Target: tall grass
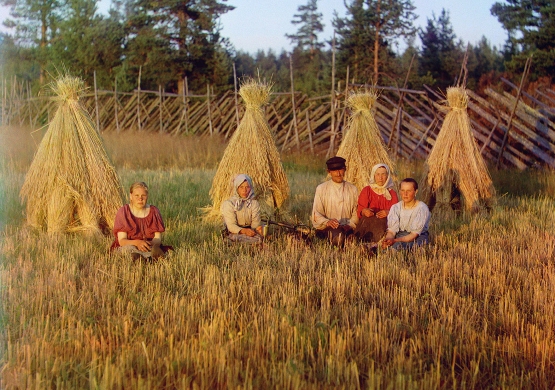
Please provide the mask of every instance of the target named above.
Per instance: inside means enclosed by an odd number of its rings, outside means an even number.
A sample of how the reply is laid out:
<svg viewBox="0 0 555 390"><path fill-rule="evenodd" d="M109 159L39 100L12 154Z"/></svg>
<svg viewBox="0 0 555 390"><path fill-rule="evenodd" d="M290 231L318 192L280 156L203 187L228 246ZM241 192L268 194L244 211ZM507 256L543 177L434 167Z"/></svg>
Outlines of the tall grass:
<svg viewBox="0 0 555 390"><path fill-rule="evenodd" d="M25 161L4 158L1 169L3 234L1 244L2 359L1 388L108 388L112 389L195 388L384 388L407 389L440 388L551 388L555 385L555 241L554 172L511 172L500 197L490 214L460 216L433 213L431 230L434 244L411 253L386 252L370 259L363 249L353 244L341 252L317 241L312 247L276 232L265 248L226 247L218 237L218 226L204 223L196 211L209 203L208 193L216 165L187 166L180 156L168 157L161 167L137 165L131 160L117 162L124 187L140 178L149 184L152 203L160 207L168 228L164 241L176 247L170 258L154 264L133 263L128 257L108 254L109 239L96 241L76 235L50 236L21 226L24 219L17 197L24 171ZM293 158L285 164L292 191L287 213L303 221L309 218L314 188L325 175L313 162ZM190 161L202 161L209 148L216 156L221 144L199 146L196 140L173 138L176 145L191 153ZM419 176L421 164L400 162L398 176ZM128 138L112 136L109 146L117 154L128 145ZM510 193L512 183L524 192Z"/></svg>

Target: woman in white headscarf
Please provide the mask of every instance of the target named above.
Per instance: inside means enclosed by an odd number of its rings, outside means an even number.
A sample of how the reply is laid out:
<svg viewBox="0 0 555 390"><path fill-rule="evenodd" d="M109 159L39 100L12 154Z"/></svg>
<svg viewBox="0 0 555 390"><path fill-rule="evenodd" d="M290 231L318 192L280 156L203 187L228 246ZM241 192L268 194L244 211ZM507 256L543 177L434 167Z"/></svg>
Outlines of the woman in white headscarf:
<svg viewBox="0 0 555 390"><path fill-rule="evenodd" d="M359 195L357 208L359 220L355 233L361 240L376 243L384 236L387 228L387 217L392 206L398 202L398 198L397 194L393 188L394 184L391 176L389 167L385 164L380 163L373 166L371 173L370 185L364 188Z"/></svg>
<svg viewBox="0 0 555 390"><path fill-rule="evenodd" d="M262 231L259 202L255 198L252 180L248 175L242 174L238 174L233 180L234 195L222 203L220 210L222 215L227 233L227 237L230 241L237 242L257 243L262 241Z"/></svg>

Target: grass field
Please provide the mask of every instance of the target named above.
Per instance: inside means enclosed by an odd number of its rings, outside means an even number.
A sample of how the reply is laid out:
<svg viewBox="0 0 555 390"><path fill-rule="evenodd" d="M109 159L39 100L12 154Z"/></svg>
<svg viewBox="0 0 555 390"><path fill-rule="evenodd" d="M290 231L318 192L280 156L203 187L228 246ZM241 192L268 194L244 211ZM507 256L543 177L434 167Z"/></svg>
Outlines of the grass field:
<svg viewBox="0 0 555 390"><path fill-rule="evenodd" d="M153 136L107 135L104 140L126 188L137 179L150 184L150 202L160 208L168 229L163 241L177 248L170 258L154 264L133 263L128 258L107 253L111 239L88 239L78 236L51 236L24 227L24 208L17 197L40 135L17 129L0 128L1 288L1 389L84 389L264 388L473 389L555 388L555 173L551 171L491 171L499 196L491 214L454 216L441 210L433 213L431 227L434 244L411 253L382 253L370 259L362 248L353 245L340 252L318 241L312 247L280 234L262 249L224 246L219 238L219 224L204 223L199 217L199 208L209 205L208 190L225 145L221 139ZM287 155L283 160L293 193L285 214L307 223L315 187L324 177L322 157ZM420 164L400 161L397 177L418 176Z"/></svg>

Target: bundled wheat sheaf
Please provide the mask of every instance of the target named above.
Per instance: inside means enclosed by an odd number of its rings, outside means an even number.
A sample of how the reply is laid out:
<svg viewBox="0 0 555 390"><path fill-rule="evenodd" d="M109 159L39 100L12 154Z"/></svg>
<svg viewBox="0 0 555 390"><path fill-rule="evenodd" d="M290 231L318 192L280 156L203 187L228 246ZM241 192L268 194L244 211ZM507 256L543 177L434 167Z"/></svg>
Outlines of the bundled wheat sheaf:
<svg viewBox="0 0 555 390"><path fill-rule="evenodd" d="M89 115L79 103L79 96L84 90L84 84L81 79L65 75L60 77L50 86L55 95L54 99L58 102L58 108L41 142L25 179L21 192L22 200L27 202L26 210L28 223L32 226L46 229L50 233L61 232L83 231L92 232L105 231L113 226L115 215L122 202L123 190L116 172L107 155L100 137Z"/></svg>
<svg viewBox="0 0 555 390"><path fill-rule="evenodd" d="M430 192L434 193L439 192L443 186L449 194L452 185L456 186L461 193L466 210L470 210L479 206L481 200L489 203L494 196L495 192L491 178L486 165L474 140L472 133L470 120L467 112L468 96L464 88L460 87L452 87L447 89L447 95L448 111L434 146L427 160L426 169L426 183Z"/></svg>
<svg viewBox="0 0 555 390"><path fill-rule="evenodd" d="M212 204L209 215L213 216L218 215L221 203L233 194L232 180L235 175L242 173L249 175L253 180L255 191L259 199L265 199L270 207L280 207L289 195L289 185L281 161L279 153L277 149L268 124L264 117L262 107L269 102L271 86L248 78L241 86L239 93L243 100L246 108L244 115L237 129L231 138L217 169L210 192Z"/></svg>
<svg viewBox="0 0 555 390"><path fill-rule="evenodd" d="M344 179L356 185L359 191L370 183L370 176L372 168L375 164L382 163L387 164L393 173L394 168L391 160L388 154L373 114L372 109L377 99L377 93L373 90L351 94L346 103L352 112L349 121L346 132L339 148L337 155L346 159L347 168Z"/></svg>

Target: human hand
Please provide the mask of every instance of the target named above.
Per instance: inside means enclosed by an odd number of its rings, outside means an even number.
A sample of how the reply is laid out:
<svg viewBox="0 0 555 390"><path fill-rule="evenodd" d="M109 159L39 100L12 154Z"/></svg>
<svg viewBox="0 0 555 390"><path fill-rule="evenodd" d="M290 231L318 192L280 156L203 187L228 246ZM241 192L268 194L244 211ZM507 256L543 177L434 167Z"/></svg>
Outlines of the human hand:
<svg viewBox="0 0 555 390"><path fill-rule="evenodd" d="M380 210L377 214L376 212L376 217L379 218L386 218L388 216L389 210Z"/></svg>
<svg viewBox="0 0 555 390"><path fill-rule="evenodd" d="M382 248L385 249L392 245L395 242L394 239L384 239L382 242Z"/></svg>
<svg viewBox="0 0 555 390"><path fill-rule="evenodd" d="M143 240L136 240L135 243L135 247L136 245L137 249L143 252L149 252L151 249L152 245L150 242Z"/></svg>
<svg viewBox="0 0 555 390"><path fill-rule="evenodd" d="M249 228L242 228L239 233L242 234L246 235L250 237L254 237L256 234L257 233L253 230Z"/></svg>
<svg viewBox="0 0 555 390"><path fill-rule="evenodd" d="M374 214L370 208L366 208L361 211L361 214L366 217L370 217L374 215Z"/></svg>
<svg viewBox="0 0 555 390"><path fill-rule="evenodd" d="M261 225L262 226L258 226L256 229L256 233L260 234L258 235L263 235L263 226Z"/></svg>
<svg viewBox="0 0 555 390"><path fill-rule="evenodd" d="M334 219L331 219L327 221L326 226L330 227L334 229L337 229L339 226L340 225L338 220Z"/></svg>

